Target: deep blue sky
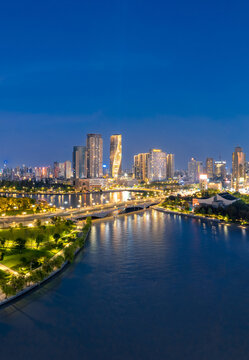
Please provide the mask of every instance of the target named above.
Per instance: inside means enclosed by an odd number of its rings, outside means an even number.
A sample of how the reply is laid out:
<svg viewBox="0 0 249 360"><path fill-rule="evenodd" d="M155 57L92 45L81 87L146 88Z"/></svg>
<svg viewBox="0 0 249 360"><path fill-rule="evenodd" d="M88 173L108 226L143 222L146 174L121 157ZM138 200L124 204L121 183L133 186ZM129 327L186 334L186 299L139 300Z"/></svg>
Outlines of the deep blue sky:
<svg viewBox="0 0 249 360"><path fill-rule="evenodd" d="M152 147L160 147L169 152L176 153L176 167L185 167L189 157L194 156L203 161L207 156L221 157L230 161L234 146L240 145L249 153L248 135L249 131L249 1L202 1L198 0L164 1L129 0L53 1L9 1L0 2L0 120L1 124L0 165L7 158L11 165L22 164L39 165L71 159L72 145L84 144L87 131L102 133L104 138L105 160L108 156L110 134L120 132L124 136L124 167L131 165L133 153L146 151Z"/></svg>

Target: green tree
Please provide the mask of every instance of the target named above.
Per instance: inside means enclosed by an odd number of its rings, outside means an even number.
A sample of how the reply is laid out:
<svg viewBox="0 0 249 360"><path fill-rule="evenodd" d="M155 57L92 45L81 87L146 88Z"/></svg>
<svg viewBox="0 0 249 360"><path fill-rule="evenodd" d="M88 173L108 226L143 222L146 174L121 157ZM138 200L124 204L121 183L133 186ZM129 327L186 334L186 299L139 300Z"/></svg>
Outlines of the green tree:
<svg viewBox="0 0 249 360"><path fill-rule="evenodd" d="M60 268L64 262L65 261L64 257L59 255L60 256L55 257L52 261L52 265L57 268Z"/></svg>
<svg viewBox="0 0 249 360"><path fill-rule="evenodd" d="M0 286L2 290L6 297L7 299L10 296L15 295L16 291L15 293L15 290L12 285L8 284L9 283L2 282Z"/></svg>
<svg viewBox="0 0 249 360"><path fill-rule="evenodd" d="M38 249L40 245L44 240L44 235L40 233L41 234L38 234L36 238L36 243Z"/></svg>
<svg viewBox="0 0 249 360"><path fill-rule="evenodd" d="M65 258L68 262L72 263L74 258L74 246L71 245L71 246L66 247L64 251Z"/></svg>
<svg viewBox="0 0 249 360"><path fill-rule="evenodd" d="M6 237L5 239L4 237L0 239L1 246L4 247L6 242Z"/></svg>
<svg viewBox="0 0 249 360"><path fill-rule="evenodd" d="M15 240L16 248L21 251L21 250L25 249L26 244L27 240L20 237L19 237Z"/></svg>
<svg viewBox="0 0 249 360"><path fill-rule="evenodd" d="M56 243L57 245L57 243L60 238L60 234L59 233L55 233L53 236L54 239Z"/></svg>
<svg viewBox="0 0 249 360"><path fill-rule="evenodd" d="M213 211L211 207L209 207L208 210L208 214L211 215L213 214Z"/></svg>
<svg viewBox="0 0 249 360"><path fill-rule="evenodd" d="M41 226L41 221L42 220L38 219L36 221L36 226L39 227Z"/></svg>
<svg viewBox="0 0 249 360"><path fill-rule="evenodd" d="M15 292L16 293L20 291L24 288L26 284L26 280L24 276L12 276L9 283L10 283L10 285L14 288Z"/></svg>
<svg viewBox="0 0 249 360"><path fill-rule="evenodd" d="M91 217L87 217L86 222L86 224L90 226L92 223L92 218Z"/></svg>

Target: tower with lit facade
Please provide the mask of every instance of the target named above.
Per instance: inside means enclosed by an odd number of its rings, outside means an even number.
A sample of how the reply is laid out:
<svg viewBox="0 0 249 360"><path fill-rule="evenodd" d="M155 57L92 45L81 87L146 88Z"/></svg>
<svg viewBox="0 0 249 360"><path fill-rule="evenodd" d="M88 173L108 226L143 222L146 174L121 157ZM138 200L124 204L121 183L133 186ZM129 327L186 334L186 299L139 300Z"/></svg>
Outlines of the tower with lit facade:
<svg viewBox="0 0 249 360"><path fill-rule="evenodd" d="M149 153L149 166L148 173L149 181L161 181L166 179L167 175L167 157L166 153L159 149L151 149Z"/></svg>
<svg viewBox="0 0 249 360"><path fill-rule="evenodd" d="M141 153L134 156L134 178L138 180L145 181L145 182L148 181L149 173L148 174L149 168L149 153Z"/></svg>
<svg viewBox="0 0 249 360"><path fill-rule="evenodd" d="M244 152L243 152L241 147L236 147L235 150L232 155L232 187L237 191L244 188L246 181L246 157Z"/></svg>
<svg viewBox="0 0 249 360"><path fill-rule="evenodd" d="M209 179L213 179L214 175L214 159L212 158L207 158L206 161L206 170L207 178Z"/></svg>
<svg viewBox="0 0 249 360"><path fill-rule="evenodd" d="M191 158L190 162L188 162L188 175L190 182L195 183L199 182L199 178L200 176L203 172L203 164L201 161L197 161L195 158Z"/></svg>
<svg viewBox="0 0 249 360"><path fill-rule="evenodd" d="M87 134L87 177L90 178L99 178L103 177L103 140L101 135L99 134Z"/></svg>
<svg viewBox="0 0 249 360"><path fill-rule="evenodd" d="M87 153L86 146L74 146L73 149L73 157L72 161L73 169L73 176L75 179L79 179L86 178L87 176Z"/></svg>
<svg viewBox="0 0 249 360"><path fill-rule="evenodd" d="M110 138L110 174L112 178L116 178L121 174L122 154L122 135L118 134L114 135L113 134Z"/></svg>
<svg viewBox="0 0 249 360"><path fill-rule="evenodd" d="M226 165L226 161L218 160L220 161L215 161L214 164L214 173L215 177L220 179L223 180L225 179L227 174Z"/></svg>
<svg viewBox="0 0 249 360"><path fill-rule="evenodd" d="M173 179L175 171L175 165L174 154L167 154L167 178L172 179Z"/></svg>

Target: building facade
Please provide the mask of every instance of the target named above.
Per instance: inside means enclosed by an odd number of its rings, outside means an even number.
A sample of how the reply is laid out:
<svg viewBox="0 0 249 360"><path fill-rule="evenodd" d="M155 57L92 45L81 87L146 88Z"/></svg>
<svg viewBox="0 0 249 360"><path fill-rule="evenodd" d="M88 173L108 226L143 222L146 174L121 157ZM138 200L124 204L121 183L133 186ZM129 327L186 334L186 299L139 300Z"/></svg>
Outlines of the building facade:
<svg viewBox="0 0 249 360"><path fill-rule="evenodd" d="M217 178L219 178L223 180L226 178L226 172L227 174L226 167L226 161L221 161L220 159L219 161L215 161L214 166L214 176Z"/></svg>
<svg viewBox="0 0 249 360"><path fill-rule="evenodd" d="M175 158L174 154L167 154L167 178L169 179L173 179L175 171Z"/></svg>
<svg viewBox="0 0 249 360"><path fill-rule="evenodd" d="M203 175L203 164L201 161L197 161L195 158L191 158L190 162L188 162L188 176L189 180L191 183L195 183L199 182L199 178L202 173Z"/></svg>
<svg viewBox="0 0 249 360"><path fill-rule="evenodd" d="M141 153L134 156L134 178L138 180L145 181L145 182L148 181L149 175L149 153Z"/></svg>
<svg viewBox="0 0 249 360"><path fill-rule="evenodd" d="M154 181L162 181L166 179L167 175L167 157L166 153L159 149L151 149L149 155L149 166L148 173L149 181L153 182Z"/></svg>
<svg viewBox="0 0 249 360"><path fill-rule="evenodd" d="M243 152L241 147L236 147L235 150L232 155L232 187L237 191L244 188L246 183L246 157L244 152Z"/></svg>
<svg viewBox="0 0 249 360"><path fill-rule="evenodd" d="M99 178L103 177L103 140L101 135L99 134L87 134L87 177L90 178Z"/></svg>
<svg viewBox="0 0 249 360"><path fill-rule="evenodd" d="M119 135L112 135L110 138L110 174L112 178L117 178L121 174L122 154L122 135L118 134Z"/></svg>
<svg viewBox="0 0 249 360"><path fill-rule="evenodd" d="M82 179L87 177L87 153L86 146L74 146L73 149L73 155L72 159L73 169L73 177L76 179Z"/></svg>
<svg viewBox="0 0 249 360"><path fill-rule="evenodd" d="M64 175L65 179L71 179L72 175L72 165L71 161L67 160L66 162L65 160L64 167L65 170Z"/></svg>
<svg viewBox="0 0 249 360"><path fill-rule="evenodd" d="M209 179L213 179L214 175L214 159L212 158L207 158L206 161L206 170L207 178Z"/></svg>

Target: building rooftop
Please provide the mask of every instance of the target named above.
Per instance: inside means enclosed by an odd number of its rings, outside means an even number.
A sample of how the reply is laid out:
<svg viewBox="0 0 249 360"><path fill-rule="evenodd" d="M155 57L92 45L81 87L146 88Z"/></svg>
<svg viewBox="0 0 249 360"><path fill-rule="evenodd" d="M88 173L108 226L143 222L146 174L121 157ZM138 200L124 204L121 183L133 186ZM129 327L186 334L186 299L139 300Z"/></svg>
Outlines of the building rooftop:
<svg viewBox="0 0 249 360"><path fill-rule="evenodd" d="M226 192L224 193L219 193L218 195L227 200L234 201L232 200L237 200L239 199Z"/></svg>

